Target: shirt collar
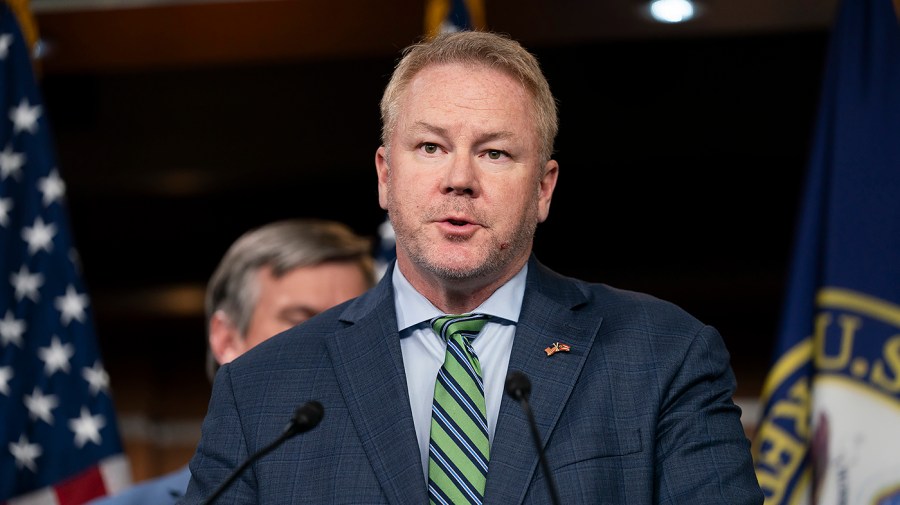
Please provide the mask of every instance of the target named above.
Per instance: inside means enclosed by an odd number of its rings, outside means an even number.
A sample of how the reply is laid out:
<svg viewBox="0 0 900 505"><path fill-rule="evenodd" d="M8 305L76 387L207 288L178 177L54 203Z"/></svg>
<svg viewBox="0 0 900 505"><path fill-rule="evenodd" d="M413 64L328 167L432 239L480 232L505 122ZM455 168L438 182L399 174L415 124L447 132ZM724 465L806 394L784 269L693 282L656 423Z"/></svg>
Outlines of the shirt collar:
<svg viewBox="0 0 900 505"><path fill-rule="evenodd" d="M392 276L392 280L395 298L395 308L398 326L398 330L401 331L444 314L414 288L400 271L399 265L395 264ZM528 267L527 262L519 272L499 288L486 300L472 312L487 314L517 324L525 291L525 283Z"/></svg>

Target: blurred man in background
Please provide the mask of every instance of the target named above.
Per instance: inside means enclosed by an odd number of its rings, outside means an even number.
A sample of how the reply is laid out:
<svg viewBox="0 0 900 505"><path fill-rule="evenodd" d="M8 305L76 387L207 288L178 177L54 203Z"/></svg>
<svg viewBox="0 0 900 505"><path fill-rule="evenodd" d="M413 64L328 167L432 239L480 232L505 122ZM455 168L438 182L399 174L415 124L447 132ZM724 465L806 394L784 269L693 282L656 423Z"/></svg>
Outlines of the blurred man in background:
<svg viewBox="0 0 900 505"><path fill-rule="evenodd" d="M361 294L375 283L375 274L370 241L355 234L344 224L332 221L313 219L293 219L271 223L249 231L234 242L222 259L208 283L205 299L208 337L207 372L211 381L221 364L229 362L261 342L331 307ZM134 486L123 493L90 502L94 505L120 505L133 504L162 505L175 503L185 492L190 478L188 466L174 472Z"/></svg>

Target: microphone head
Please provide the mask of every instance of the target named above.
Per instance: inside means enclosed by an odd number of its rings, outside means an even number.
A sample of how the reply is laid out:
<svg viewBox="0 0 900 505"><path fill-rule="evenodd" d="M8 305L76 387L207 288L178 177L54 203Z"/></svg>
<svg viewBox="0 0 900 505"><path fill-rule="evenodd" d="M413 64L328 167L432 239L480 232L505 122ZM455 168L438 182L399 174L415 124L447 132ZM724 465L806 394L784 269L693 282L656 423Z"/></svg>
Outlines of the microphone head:
<svg viewBox="0 0 900 505"><path fill-rule="evenodd" d="M531 391L531 384L529 378L524 373L517 371L513 371L508 374L505 384L505 392L514 399L520 402L527 399Z"/></svg>
<svg viewBox="0 0 900 505"><path fill-rule="evenodd" d="M292 435L297 434L311 430L319 424L323 417L324 413L324 407L317 401L310 401L297 408L287 430Z"/></svg>

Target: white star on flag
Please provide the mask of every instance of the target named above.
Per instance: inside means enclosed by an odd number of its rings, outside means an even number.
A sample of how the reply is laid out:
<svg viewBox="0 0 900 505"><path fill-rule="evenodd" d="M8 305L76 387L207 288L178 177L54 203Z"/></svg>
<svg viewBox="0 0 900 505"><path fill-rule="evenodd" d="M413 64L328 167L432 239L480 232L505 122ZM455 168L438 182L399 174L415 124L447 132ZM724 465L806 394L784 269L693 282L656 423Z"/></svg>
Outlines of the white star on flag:
<svg viewBox="0 0 900 505"><path fill-rule="evenodd" d="M74 444L80 449L89 441L90 441L100 446L102 439L99 430L105 426L106 422L104 416L100 415L92 416L86 407L82 407L80 418L74 418L69 420L69 427L75 434Z"/></svg>
<svg viewBox="0 0 900 505"><path fill-rule="evenodd" d="M9 212L13 206L13 198L0 198L0 226L6 226L9 222Z"/></svg>
<svg viewBox="0 0 900 505"><path fill-rule="evenodd" d="M85 310L88 303L88 295L77 293L74 286L70 284L67 287L65 295L56 298L54 305L56 309L60 311L61 319L62 324L66 326L74 319L84 323L86 315Z"/></svg>
<svg viewBox="0 0 900 505"><path fill-rule="evenodd" d="M70 371L70 365L69 361L75 353L74 347L68 343L63 345L58 337L53 335L50 346L42 347L37 350L37 355L43 361L45 365L44 369L47 376L52 376L55 372L60 370L66 373Z"/></svg>
<svg viewBox="0 0 900 505"><path fill-rule="evenodd" d="M11 282L15 290L15 296L17 300L21 300L27 297L34 302L38 302L40 298L39 288L43 285L44 281L43 274L39 273L31 274L26 265L22 265L18 273L11 273Z"/></svg>
<svg viewBox="0 0 900 505"><path fill-rule="evenodd" d="M109 376L103 367L101 362L98 359L91 368L87 367L83 367L82 375L89 384L89 390L94 397L101 391L105 392L108 391L109 383Z"/></svg>
<svg viewBox="0 0 900 505"><path fill-rule="evenodd" d="M57 231L56 225L52 223L47 226L41 217L37 217L32 227L23 227L22 233L22 237L28 244L28 248L29 254L34 255L37 251L42 249L48 252L52 250L53 243L52 240Z"/></svg>
<svg viewBox="0 0 900 505"><path fill-rule="evenodd" d="M16 461L17 468L27 468L33 472L37 472L36 460L43 452L39 444L30 444L25 434L21 434L18 443L9 442L9 450Z"/></svg>
<svg viewBox="0 0 900 505"><path fill-rule="evenodd" d="M37 185L43 196L42 201L45 207L58 200L65 194L65 183L61 178L57 169L53 169L47 177L41 178L38 181Z"/></svg>
<svg viewBox="0 0 900 505"><path fill-rule="evenodd" d="M12 35L8 34L2 34L0 37L0 59L5 59L8 53L8 50L13 41Z"/></svg>
<svg viewBox="0 0 900 505"><path fill-rule="evenodd" d="M11 343L20 348L24 347L22 337L26 329L26 324L24 320L16 319L12 310L8 310L3 320L0 320L0 341L5 347Z"/></svg>
<svg viewBox="0 0 900 505"><path fill-rule="evenodd" d="M32 419L39 419L52 426L54 418L51 411L59 405L59 398L55 395L44 395L40 388L36 387L32 394L24 396L24 402Z"/></svg>
<svg viewBox="0 0 900 505"><path fill-rule="evenodd" d="M10 391L9 386L9 381L13 376L13 369L8 366L0 367L0 392L7 396L9 396Z"/></svg>
<svg viewBox="0 0 900 505"><path fill-rule="evenodd" d="M22 131L27 131L32 134L36 133L37 127L37 121L41 114L41 105L31 106L30 105L27 97L23 97L18 106L10 110L9 117L13 124L13 133L16 134Z"/></svg>
<svg viewBox="0 0 900 505"><path fill-rule="evenodd" d="M18 153L13 150L12 145L7 145L5 149L0 154L0 181L1 181L11 176L18 181L21 174L21 170L25 163L26 159L25 155L22 153Z"/></svg>

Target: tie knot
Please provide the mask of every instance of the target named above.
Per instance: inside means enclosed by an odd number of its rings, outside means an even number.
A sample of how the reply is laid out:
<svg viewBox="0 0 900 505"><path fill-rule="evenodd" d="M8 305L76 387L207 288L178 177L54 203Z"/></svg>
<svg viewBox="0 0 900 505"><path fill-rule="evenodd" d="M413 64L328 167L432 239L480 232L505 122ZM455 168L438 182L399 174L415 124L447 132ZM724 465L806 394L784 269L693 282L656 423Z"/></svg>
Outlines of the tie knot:
<svg viewBox="0 0 900 505"><path fill-rule="evenodd" d="M471 341L482 329L488 320L488 316L484 314L463 314L457 315L451 314L433 318L430 323L435 333L442 338L445 342L458 335L466 338L467 341Z"/></svg>

